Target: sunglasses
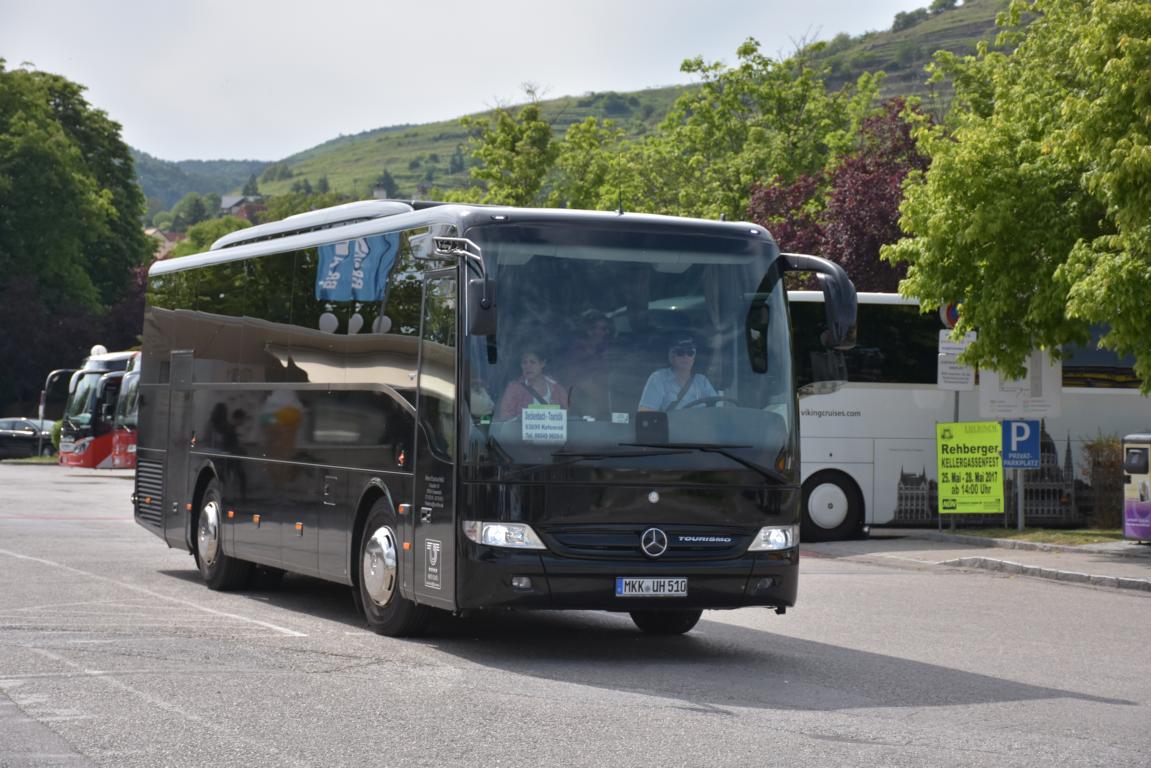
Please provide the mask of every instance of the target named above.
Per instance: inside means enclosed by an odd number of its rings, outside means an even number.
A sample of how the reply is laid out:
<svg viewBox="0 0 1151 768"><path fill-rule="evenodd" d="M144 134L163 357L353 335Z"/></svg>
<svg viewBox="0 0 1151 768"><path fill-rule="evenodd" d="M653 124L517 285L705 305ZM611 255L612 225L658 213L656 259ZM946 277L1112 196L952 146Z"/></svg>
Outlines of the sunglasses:
<svg viewBox="0 0 1151 768"><path fill-rule="evenodd" d="M672 354L676 356L681 356L694 357L696 353L696 348L692 347L673 347L671 350Z"/></svg>

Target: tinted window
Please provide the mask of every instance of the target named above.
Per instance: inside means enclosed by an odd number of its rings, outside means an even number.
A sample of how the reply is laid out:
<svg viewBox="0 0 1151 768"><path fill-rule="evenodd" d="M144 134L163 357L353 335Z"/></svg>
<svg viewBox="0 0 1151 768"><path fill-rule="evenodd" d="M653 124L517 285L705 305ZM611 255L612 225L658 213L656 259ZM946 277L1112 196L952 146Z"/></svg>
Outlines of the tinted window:
<svg viewBox="0 0 1151 768"><path fill-rule="evenodd" d="M1066 345L1063 349L1063 385L1067 387L1138 388L1140 382L1133 369L1135 359L1131 356L1121 356L1110 350L1099 348L1099 339L1105 332L1104 328L1096 326L1091 329L1091 340L1085 345Z"/></svg>
<svg viewBox="0 0 1151 768"><path fill-rule="evenodd" d="M826 350L820 341L820 335L826 327L823 302L796 302L790 304L792 321L798 386L825 380L844 380L852 382L936 384L938 349L938 333L942 326L934 314L922 315L916 305L858 304L858 344L846 353Z"/></svg>
<svg viewBox="0 0 1151 768"><path fill-rule="evenodd" d="M428 281L425 292L424 325L420 364L421 410L420 417L432 450L447 458L454 457L455 433L454 423L456 330L457 312L456 281L454 277L445 277Z"/></svg>
<svg viewBox="0 0 1151 768"><path fill-rule="evenodd" d="M242 319L245 314L247 291L246 267L242 261L233 261L204 267L196 271L196 314L185 322L195 326L194 347L196 351L196 378L200 381L235 381L239 378L237 368L241 361Z"/></svg>

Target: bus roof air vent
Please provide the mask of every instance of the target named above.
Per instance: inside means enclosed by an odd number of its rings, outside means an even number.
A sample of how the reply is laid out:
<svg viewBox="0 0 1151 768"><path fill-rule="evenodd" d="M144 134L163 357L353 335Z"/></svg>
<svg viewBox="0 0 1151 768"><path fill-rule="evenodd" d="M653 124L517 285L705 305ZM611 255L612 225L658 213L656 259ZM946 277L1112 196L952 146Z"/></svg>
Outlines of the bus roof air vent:
<svg viewBox="0 0 1151 768"><path fill-rule="evenodd" d="M212 244L210 250L214 251L226 248L353 224L368 220L414 211L413 206L399 201L359 201L294 215L279 221L239 230L220 238Z"/></svg>

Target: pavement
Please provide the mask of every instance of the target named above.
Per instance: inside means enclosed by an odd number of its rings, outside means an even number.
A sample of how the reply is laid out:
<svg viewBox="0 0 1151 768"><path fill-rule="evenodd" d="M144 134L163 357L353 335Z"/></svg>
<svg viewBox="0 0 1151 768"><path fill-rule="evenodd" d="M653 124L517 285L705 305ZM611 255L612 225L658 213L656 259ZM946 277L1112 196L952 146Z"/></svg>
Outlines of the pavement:
<svg viewBox="0 0 1151 768"><path fill-rule="evenodd" d="M1048 579L1102 588L1141 591L1151 596L1151 544L1127 541L1080 545L1058 545L979 537L931 529L872 528L870 536L854 541L801 544L801 555L908 567L981 569L1026 577Z"/></svg>

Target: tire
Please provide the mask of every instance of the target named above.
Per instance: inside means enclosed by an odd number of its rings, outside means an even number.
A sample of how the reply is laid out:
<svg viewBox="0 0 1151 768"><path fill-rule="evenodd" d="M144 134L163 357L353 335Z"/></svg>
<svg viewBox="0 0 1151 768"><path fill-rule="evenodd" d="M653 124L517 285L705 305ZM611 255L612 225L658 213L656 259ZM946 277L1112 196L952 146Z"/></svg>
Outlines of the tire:
<svg viewBox="0 0 1151 768"><path fill-rule="evenodd" d="M55 453L51 445L46 445L41 448L39 455L43 457L50 457Z"/></svg>
<svg viewBox="0 0 1151 768"><path fill-rule="evenodd" d="M811 542L836 541L857 537L862 530L863 518L863 506L862 497L854 481L843 473L832 470L825 470L813 474L803 485L801 519L801 541Z"/></svg>
<svg viewBox="0 0 1151 768"><path fill-rule="evenodd" d="M198 514L195 522L194 551L196 563L205 582L210 589L224 591L242 588L248 584L252 568L250 563L225 555L222 544L221 523L223 514L222 495L218 481L214 478L207 485L200 497Z"/></svg>
<svg viewBox="0 0 1151 768"><path fill-rule="evenodd" d="M387 499L381 497L373 505L362 528L357 563L357 581L358 599L369 628L376 633L393 637L416 636L426 629L431 617L431 609L403 597L400 592L400 541L396 531L398 527L395 514Z"/></svg>
<svg viewBox="0 0 1151 768"><path fill-rule="evenodd" d="M689 610L685 611L631 611L630 615L633 621L640 630L647 634L666 636L681 635L691 630L698 622L702 614L702 610Z"/></svg>

